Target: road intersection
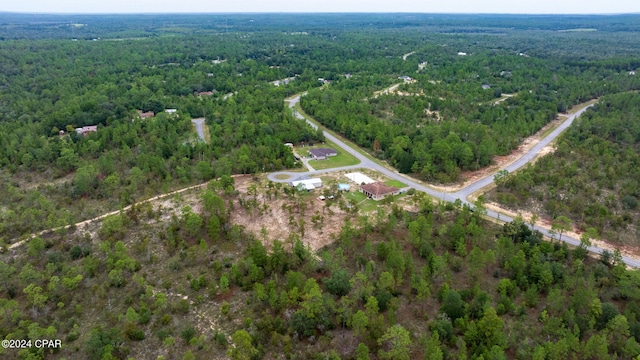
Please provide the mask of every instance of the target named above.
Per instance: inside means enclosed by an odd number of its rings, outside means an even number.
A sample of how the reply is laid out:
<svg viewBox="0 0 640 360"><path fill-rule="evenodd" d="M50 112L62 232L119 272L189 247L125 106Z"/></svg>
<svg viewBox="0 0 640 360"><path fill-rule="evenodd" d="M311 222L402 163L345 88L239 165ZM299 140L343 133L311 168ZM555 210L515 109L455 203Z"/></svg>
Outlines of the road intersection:
<svg viewBox="0 0 640 360"><path fill-rule="evenodd" d="M275 182L288 182L296 179L318 175L324 173L362 168L372 169L391 179L400 181L417 190L448 202L454 202L458 200L463 204L474 207L467 199L470 195L479 191L494 182L493 173L453 193L448 193L436 190L377 163L367 157L337 137L326 131L323 131L324 136L346 152L357 158L360 164L336 168L303 172L278 172L269 174L268 179ZM590 105L571 115L562 123L520 158L504 168L510 173L514 172L533 160L540 152L570 126L576 118L593 105ZM307 119L294 108L302 95L298 95L288 100L289 106L296 117L301 120L305 120L312 128L317 129L317 125ZM514 220L512 217L489 210L487 210L485 215L499 221L510 222ZM640 261L622 255L622 259L629 267L640 268ZM544 228L537 226L532 227L550 238L557 239L557 235ZM564 235L561 240L576 247L580 244L580 240ZM587 250L600 255L605 249L591 245Z"/></svg>

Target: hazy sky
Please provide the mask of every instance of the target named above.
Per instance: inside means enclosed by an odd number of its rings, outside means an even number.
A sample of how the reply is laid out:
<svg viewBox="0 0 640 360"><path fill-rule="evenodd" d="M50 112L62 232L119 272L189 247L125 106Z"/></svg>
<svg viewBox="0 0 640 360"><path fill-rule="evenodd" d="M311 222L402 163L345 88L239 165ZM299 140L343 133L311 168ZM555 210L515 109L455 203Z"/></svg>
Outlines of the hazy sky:
<svg viewBox="0 0 640 360"><path fill-rule="evenodd" d="M636 0L464 0L310 0L190 0L186 1L172 0L1 0L0 11L53 13L138 13L161 12L165 13L230 12L411 12L434 13L493 13L560 14L619 13L640 12L640 1Z"/></svg>

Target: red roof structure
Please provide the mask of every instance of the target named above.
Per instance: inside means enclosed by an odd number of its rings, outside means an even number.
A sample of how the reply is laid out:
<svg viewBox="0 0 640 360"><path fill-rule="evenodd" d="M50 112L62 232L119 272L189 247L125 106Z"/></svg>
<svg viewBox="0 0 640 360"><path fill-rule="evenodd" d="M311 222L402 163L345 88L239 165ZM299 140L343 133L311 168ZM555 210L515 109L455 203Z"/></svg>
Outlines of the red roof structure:
<svg viewBox="0 0 640 360"><path fill-rule="evenodd" d="M360 186L360 191L369 197L375 200L379 200L389 195L394 195L399 193L400 189L393 187L388 186L380 182L376 182L369 184Z"/></svg>

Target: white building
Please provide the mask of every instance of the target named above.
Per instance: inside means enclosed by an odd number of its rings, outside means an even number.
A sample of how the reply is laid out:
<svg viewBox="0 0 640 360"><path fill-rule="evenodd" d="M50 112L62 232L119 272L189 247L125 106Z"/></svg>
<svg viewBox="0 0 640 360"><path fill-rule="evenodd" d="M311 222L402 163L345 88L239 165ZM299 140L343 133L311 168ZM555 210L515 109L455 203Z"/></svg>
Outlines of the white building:
<svg viewBox="0 0 640 360"><path fill-rule="evenodd" d="M318 188L322 186L322 180L319 178L311 178L313 179L308 179L295 181L291 182L292 187L300 188L308 190L312 190L316 188Z"/></svg>
<svg viewBox="0 0 640 360"><path fill-rule="evenodd" d="M359 185L365 183L363 184L368 184L375 183L375 180L374 180L367 176L361 173L357 172L353 173L345 174L345 176L355 183Z"/></svg>

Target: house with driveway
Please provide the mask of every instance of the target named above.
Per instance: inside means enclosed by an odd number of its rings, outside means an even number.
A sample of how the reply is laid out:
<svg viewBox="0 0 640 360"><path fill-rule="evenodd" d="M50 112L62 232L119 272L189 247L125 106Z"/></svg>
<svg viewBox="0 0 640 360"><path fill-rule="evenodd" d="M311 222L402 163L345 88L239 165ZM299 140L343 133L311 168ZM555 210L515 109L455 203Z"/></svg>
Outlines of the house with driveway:
<svg viewBox="0 0 640 360"><path fill-rule="evenodd" d="M360 192L364 193L368 197L374 200L381 200L388 196L392 195L396 195L400 193L400 189L394 187L388 186L380 182L376 182L360 186Z"/></svg>
<svg viewBox="0 0 640 360"><path fill-rule="evenodd" d="M316 160L324 160L328 158L329 157L335 156L337 155L337 151L333 149L325 148L316 148L318 149L313 149L309 150L309 153L312 158Z"/></svg>

